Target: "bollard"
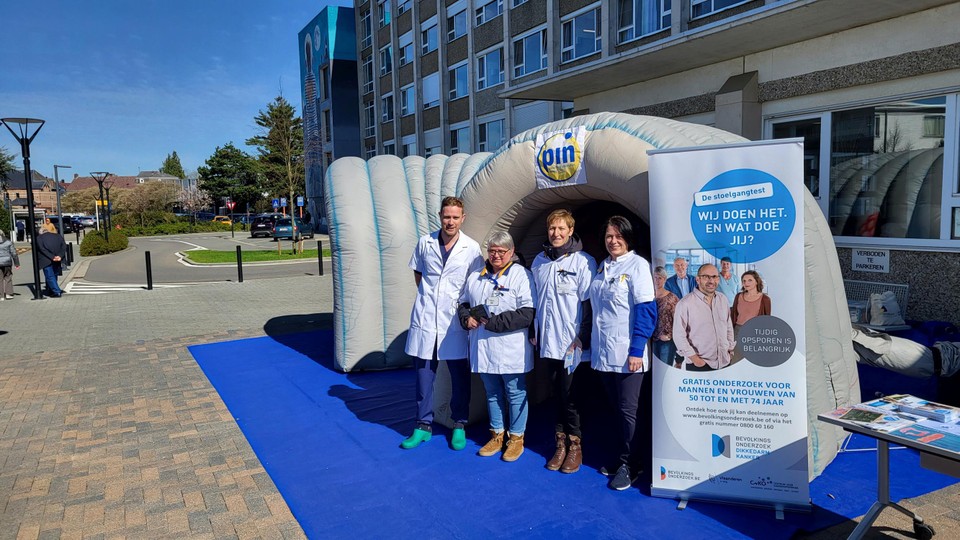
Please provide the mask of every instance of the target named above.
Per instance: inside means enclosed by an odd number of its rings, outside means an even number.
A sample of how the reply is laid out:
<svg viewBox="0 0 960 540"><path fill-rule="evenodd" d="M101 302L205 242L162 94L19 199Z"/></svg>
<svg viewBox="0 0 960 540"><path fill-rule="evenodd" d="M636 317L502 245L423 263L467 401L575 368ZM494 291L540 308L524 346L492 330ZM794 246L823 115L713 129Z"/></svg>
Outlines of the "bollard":
<svg viewBox="0 0 960 540"><path fill-rule="evenodd" d="M317 242L318 250L319 276L323 276L324 274L323 258L322 251L322 241L318 240Z"/></svg>
<svg viewBox="0 0 960 540"><path fill-rule="evenodd" d="M150 251L145 251L146 276L147 278L147 290L152 290L153 288L152 268L151 261L151 256Z"/></svg>
<svg viewBox="0 0 960 540"><path fill-rule="evenodd" d="M242 255L241 250L241 246L237 245L236 248L237 265L238 277L238 282L242 283L243 281Z"/></svg>
<svg viewBox="0 0 960 540"><path fill-rule="evenodd" d="M73 244L72 242L67 244L67 266L72 265L72 264L74 260L73 248Z"/></svg>

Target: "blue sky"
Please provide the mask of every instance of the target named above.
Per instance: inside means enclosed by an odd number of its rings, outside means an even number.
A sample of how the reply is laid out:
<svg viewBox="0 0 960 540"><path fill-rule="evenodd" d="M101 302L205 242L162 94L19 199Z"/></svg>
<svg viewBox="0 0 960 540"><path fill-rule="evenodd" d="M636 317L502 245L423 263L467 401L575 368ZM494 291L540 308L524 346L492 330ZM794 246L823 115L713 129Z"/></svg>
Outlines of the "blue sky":
<svg viewBox="0 0 960 540"><path fill-rule="evenodd" d="M250 151L242 142L255 133L254 115L281 92L300 111L301 105L297 35L325 5L353 6L350 0L297 1L291 0L36 0L5 2L0 14L4 23L0 38L0 117L35 117L48 121L31 146L31 168L52 178L54 164L70 165L74 168L60 171L62 179L99 170L121 175L136 175L139 170L157 170L168 153L176 150L186 171L197 170L217 147L229 142ZM15 155L16 167L23 167L17 142L4 128L0 134L0 145Z"/></svg>

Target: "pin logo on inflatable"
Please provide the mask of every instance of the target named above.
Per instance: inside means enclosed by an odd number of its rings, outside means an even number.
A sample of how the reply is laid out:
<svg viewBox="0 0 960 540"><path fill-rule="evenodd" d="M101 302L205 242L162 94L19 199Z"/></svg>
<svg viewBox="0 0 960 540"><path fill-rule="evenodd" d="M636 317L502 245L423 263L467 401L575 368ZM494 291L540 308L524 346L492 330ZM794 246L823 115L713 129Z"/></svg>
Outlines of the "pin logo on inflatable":
<svg viewBox="0 0 960 540"><path fill-rule="evenodd" d="M541 187L555 187L559 185L582 183L581 167L585 130L581 128L575 128L557 132L540 134L537 138L536 162L538 182L549 184Z"/></svg>

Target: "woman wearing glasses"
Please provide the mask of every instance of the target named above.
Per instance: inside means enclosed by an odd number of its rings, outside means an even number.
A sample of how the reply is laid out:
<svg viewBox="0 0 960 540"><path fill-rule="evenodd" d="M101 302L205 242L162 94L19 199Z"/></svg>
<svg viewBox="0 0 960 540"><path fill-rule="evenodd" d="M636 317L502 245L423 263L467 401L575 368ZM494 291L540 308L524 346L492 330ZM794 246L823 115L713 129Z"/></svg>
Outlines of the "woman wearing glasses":
<svg viewBox="0 0 960 540"><path fill-rule="evenodd" d="M528 331L535 314L531 275L528 270L516 262L513 238L507 232L495 232L488 240L488 259L484 268L469 274L465 283L458 312L461 325L469 331L469 347L471 370L480 375L486 391L491 434L491 438L478 452L479 456L489 457L501 452L503 461L516 461L524 451L524 434L528 412L525 376L533 367L532 347L528 340Z"/></svg>
<svg viewBox="0 0 960 540"><path fill-rule="evenodd" d="M591 283L589 293L592 310L592 368L598 371L618 414L620 423L620 454L615 465L603 468L611 477L609 488L622 491L629 488L642 469L644 440L650 418L649 403L641 403L641 391L644 381L644 375L650 368L650 355L646 346L654 332L657 320L657 308L654 285L649 262L633 251L633 231L630 222L622 216L613 216L605 223L603 240L609 255L598 267L596 276Z"/></svg>

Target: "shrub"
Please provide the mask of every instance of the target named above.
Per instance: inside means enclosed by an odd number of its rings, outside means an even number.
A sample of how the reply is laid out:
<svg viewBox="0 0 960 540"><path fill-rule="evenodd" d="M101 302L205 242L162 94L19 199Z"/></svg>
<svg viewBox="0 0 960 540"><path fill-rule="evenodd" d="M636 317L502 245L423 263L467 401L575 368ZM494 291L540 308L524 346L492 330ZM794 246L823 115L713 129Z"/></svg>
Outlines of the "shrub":
<svg viewBox="0 0 960 540"><path fill-rule="evenodd" d="M129 244L127 236L121 230L115 230L110 232L109 239L109 244L104 238L102 232L98 231L93 231L86 233L80 245L80 256L92 256L103 255L126 249Z"/></svg>
<svg viewBox="0 0 960 540"><path fill-rule="evenodd" d="M214 232L229 231L229 225L207 221L199 221L194 225L188 219L186 220L169 223L164 223L143 227L132 225L127 227L123 227L122 232L128 236L156 236L176 234L185 234L197 232ZM111 231L111 239L113 234Z"/></svg>

